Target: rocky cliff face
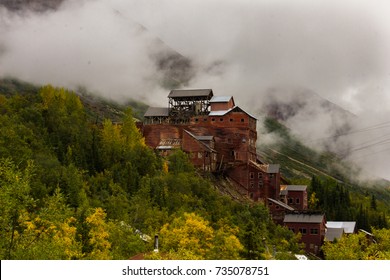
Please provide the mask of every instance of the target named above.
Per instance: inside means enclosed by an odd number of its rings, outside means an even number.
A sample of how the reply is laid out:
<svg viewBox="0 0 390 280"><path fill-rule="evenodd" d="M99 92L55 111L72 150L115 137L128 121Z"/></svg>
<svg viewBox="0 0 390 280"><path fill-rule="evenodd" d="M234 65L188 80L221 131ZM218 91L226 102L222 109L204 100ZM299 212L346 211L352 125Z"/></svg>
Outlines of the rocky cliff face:
<svg viewBox="0 0 390 280"><path fill-rule="evenodd" d="M37 12L43 12L49 10L53 10L57 8L60 4L66 0L0 0L0 7L2 6L6 8L11 11L18 11L31 10Z"/></svg>

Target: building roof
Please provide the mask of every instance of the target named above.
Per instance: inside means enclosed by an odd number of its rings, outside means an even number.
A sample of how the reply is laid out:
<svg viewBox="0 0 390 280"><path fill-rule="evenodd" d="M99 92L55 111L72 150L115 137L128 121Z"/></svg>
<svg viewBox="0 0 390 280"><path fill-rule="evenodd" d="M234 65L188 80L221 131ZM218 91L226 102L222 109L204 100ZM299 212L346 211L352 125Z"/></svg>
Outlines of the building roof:
<svg viewBox="0 0 390 280"><path fill-rule="evenodd" d="M325 239L326 241L330 241L332 242L336 239L340 239L342 236L344 232L343 228L327 228L325 235Z"/></svg>
<svg viewBox="0 0 390 280"><path fill-rule="evenodd" d="M210 111L209 116L223 116L233 111L237 111L245 113L254 119L258 119L257 118L250 114L245 111L239 107L237 106L235 106L227 110Z"/></svg>
<svg viewBox="0 0 390 280"><path fill-rule="evenodd" d="M267 169L267 173L279 173L280 167L280 165L278 164L269 164Z"/></svg>
<svg viewBox="0 0 390 280"><path fill-rule="evenodd" d="M286 209L290 211L294 211L296 210L292 207L280 201L270 198L268 198L268 200Z"/></svg>
<svg viewBox="0 0 390 280"><path fill-rule="evenodd" d="M233 109L228 109L230 110L225 110L211 111L209 114L209 116L223 116L230 112Z"/></svg>
<svg viewBox="0 0 390 280"><path fill-rule="evenodd" d="M307 190L307 186L305 185L286 185L286 190L289 191L305 191Z"/></svg>
<svg viewBox="0 0 390 280"><path fill-rule="evenodd" d="M286 223L321 223L324 219L324 214L286 214L283 222Z"/></svg>
<svg viewBox="0 0 390 280"><path fill-rule="evenodd" d="M168 96L168 98L179 98L198 97L205 97L212 98L213 94L213 93L212 89L194 89L190 90L171 90L171 91Z"/></svg>
<svg viewBox="0 0 390 280"><path fill-rule="evenodd" d="M356 223L355 221L327 221L326 226L328 228L343 228L344 232L347 233L355 233Z"/></svg>
<svg viewBox="0 0 390 280"><path fill-rule="evenodd" d="M211 100L210 99L210 103L226 103L230 101L230 100L234 98L231 96L213 96ZM234 103L234 100L233 101Z"/></svg>
<svg viewBox="0 0 390 280"><path fill-rule="evenodd" d="M185 132L196 140L203 146L207 148L208 150L214 152L218 152L211 147L206 143L202 141L208 141L213 140L213 136L197 136L190 132L191 131L185 130L184 130Z"/></svg>
<svg viewBox="0 0 390 280"><path fill-rule="evenodd" d="M169 109L165 107L149 107L147 111L145 112L144 117L158 117L162 116L165 117L169 116Z"/></svg>
<svg viewBox="0 0 390 280"><path fill-rule="evenodd" d="M214 138L214 136L198 136L194 135L197 140L200 141L212 141Z"/></svg>

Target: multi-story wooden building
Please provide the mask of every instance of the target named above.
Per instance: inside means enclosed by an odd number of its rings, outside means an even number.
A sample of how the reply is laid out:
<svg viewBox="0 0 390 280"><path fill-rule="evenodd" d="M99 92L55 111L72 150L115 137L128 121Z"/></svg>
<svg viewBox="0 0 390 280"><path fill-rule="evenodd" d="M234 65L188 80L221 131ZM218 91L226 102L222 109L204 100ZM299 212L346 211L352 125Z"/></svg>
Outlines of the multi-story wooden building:
<svg viewBox="0 0 390 280"><path fill-rule="evenodd" d="M243 188L252 199L256 201L261 200L265 201L268 197L279 199L279 192L280 178L279 165L268 165L261 162L257 159L256 144L257 139L256 118L235 104L234 98L230 96L214 96L212 89L202 89L198 90L172 90L168 96L168 108L158 108L152 107L148 109L144 116L144 123L140 126L147 145L157 150L163 155L167 155L173 150L179 148L188 153L191 161L198 168L205 171L219 172L224 174Z"/></svg>
<svg viewBox="0 0 390 280"><path fill-rule="evenodd" d="M295 233L301 233L301 240L305 245L305 251L318 255L321 247L324 241L326 230L326 219L324 214L318 214L306 213L300 212L302 213L294 213L286 214L283 221L283 224Z"/></svg>
<svg viewBox="0 0 390 280"><path fill-rule="evenodd" d="M306 244L306 251L317 254L325 236L325 215L308 213L307 186L295 185L281 185L280 165L276 164L267 164L257 157L256 144L257 139L256 118L235 104L234 98L230 96L214 96L212 89L202 89L198 90L172 90L168 96L168 107L162 108L150 107L144 115L144 123L139 125L147 145L154 149L165 157L178 148L189 154L189 158L196 168L204 171L224 174L239 186L252 200L263 202L269 209L273 219L277 223L285 226L296 233L300 232L302 236L302 242Z"/></svg>

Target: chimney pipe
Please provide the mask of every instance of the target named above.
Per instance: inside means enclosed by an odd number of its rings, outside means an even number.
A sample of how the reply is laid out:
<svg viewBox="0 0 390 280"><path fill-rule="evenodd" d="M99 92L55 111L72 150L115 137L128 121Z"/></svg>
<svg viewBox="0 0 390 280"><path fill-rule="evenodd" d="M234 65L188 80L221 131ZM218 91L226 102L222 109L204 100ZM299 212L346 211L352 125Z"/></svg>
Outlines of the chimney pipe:
<svg viewBox="0 0 390 280"><path fill-rule="evenodd" d="M158 245L158 236L156 233L154 240L154 252L157 253L159 252Z"/></svg>

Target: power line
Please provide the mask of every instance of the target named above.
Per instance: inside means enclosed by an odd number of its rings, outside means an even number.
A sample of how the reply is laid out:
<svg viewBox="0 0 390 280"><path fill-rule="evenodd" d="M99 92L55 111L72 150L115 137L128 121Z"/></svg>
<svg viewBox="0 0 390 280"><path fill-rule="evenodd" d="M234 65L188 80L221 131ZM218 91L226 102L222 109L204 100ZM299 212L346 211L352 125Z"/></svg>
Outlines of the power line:
<svg viewBox="0 0 390 280"><path fill-rule="evenodd" d="M371 131L374 130L381 129L385 128L390 127L390 121L388 121L386 122L374 125L359 129L343 133L336 134L331 136L314 139L310 139L305 142L313 142L327 139L341 137L339 136L344 136L354 134Z"/></svg>
<svg viewBox="0 0 390 280"><path fill-rule="evenodd" d="M353 157L354 160L362 158L370 157L370 156L381 153L388 151L390 151L390 148L388 148L375 152L369 153L369 154L354 156L355 155L351 155L349 156Z"/></svg>

